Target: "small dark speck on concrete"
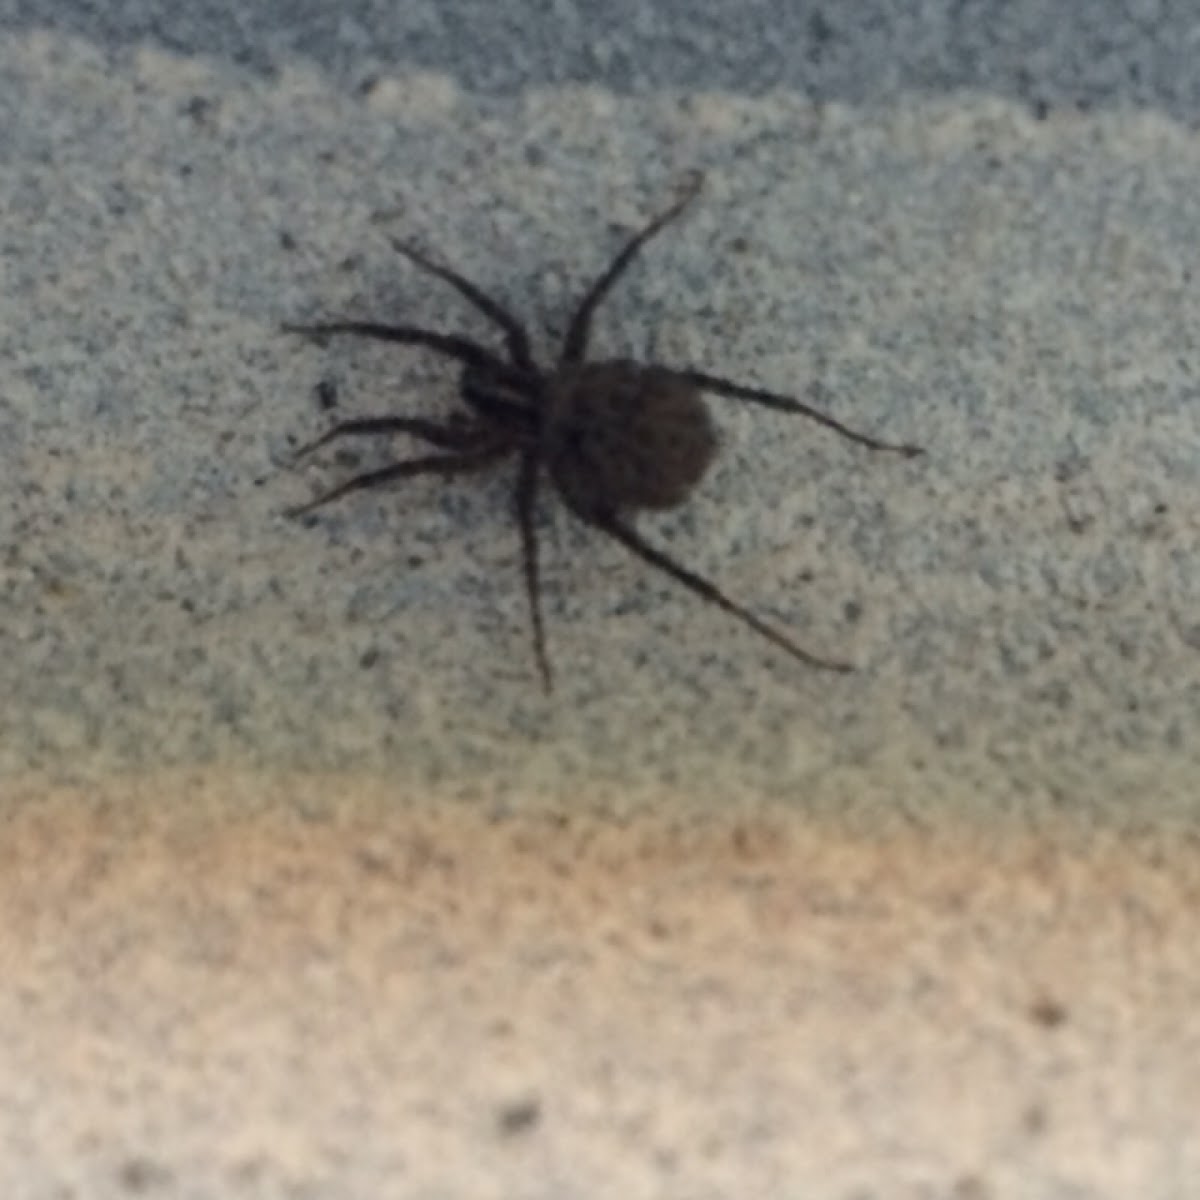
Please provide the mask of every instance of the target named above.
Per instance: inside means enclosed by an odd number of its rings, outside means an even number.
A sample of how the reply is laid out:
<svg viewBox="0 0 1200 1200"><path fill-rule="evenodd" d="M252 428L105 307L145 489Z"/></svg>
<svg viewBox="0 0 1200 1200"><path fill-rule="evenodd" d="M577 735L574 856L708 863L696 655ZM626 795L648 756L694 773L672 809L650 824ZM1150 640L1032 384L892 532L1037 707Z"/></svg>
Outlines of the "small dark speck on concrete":
<svg viewBox="0 0 1200 1200"><path fill-rule="evenodd" d="M810 18L808 25L808 32L812 47L811 57L818 60L822 51L834 38L834 30L822 10L818 8Z"/></svg>
<svg viewBox="0 0 1200 1200"><path fill-rule="evenodd" d="M982 1177L974 1174L960 1176L952 1185L951 1196L954 1200L988 1200L993 1194L992 1189Z"/></svg>
<svg viewBox="0 0 1200 1200"><path fill-rule="evenodd" d="M190 98L184 106L184 113L197 123L201 123L207 120L212 114L215 107L214 101L207 97L197 95Z"/></svg>
<svg viewBox="0 0 1200 1200"><path fill-rule="evenodd" d="M118 1169L117 1175L118 1183L130 1193L141 1194L169 1187L171 1176L165 1167L147 1158L135 1157L126 1160Z"/></svg>
<svg viewBox="0 0 1200 1200"><path fill-rule="evenodd" d="M510 1137L529 1132L537 1125L541 1117L541 1103L535 1098L528 1098L508 1103L500 1108L496 1116L497 1130L503 1136Z"/></svg>
<svg viewBox="0 0 1200 1200"><path fill-rule="evenodd" d="M393 875L393 863L387 856L372 849L364 848L358 851L355 857L358 864L365 873L376 875Z"/></svg>
<svg viewBox="0 0 1200 1200"><path fill-rule="evenodd" d="M843 606L843 617L847 623L854 623L860 620L863 614L862 604L854 600L849 600Z"/></svg>
<svg viewBox="0 0 1200 1200"><path fill-rule="evenodd" d="M338 405L338 390L336 384L330 380L324 379L317 384L315 391L319 408L327 413Z"/></svg>
<svg viewBox="0 0 1200 1200"><path fill-rule="evenodd" d="M1022 1117L1022 1124L1026 1132L1031 1136L1039 1136L1046 1131L1049 1122L1048 1113L1041 1104L1033 1103L1027 1107Z"/></svg>
<svg viewBox="0 0 1200 1200"><path fill-rule="evenodd" d="M279 239L281 247L284 251L294 251L297 247L297 243L295 238L288 230L281 230L279 234Z"/></svg>
<svg viewBox="0 0 1200 1200"><path fill-rule="evenodd" d="M1054 477L1057 482L1064 483L1073 481L1085 472L1090 465L1089 460L1081 455L1072 455L1060 459L1054 463Z"/></svg>
<svg viewBox="0 0 1200 1200"><path fill-rule="evenodd" d="M380 650L376 647L370 647L359 657L359 666L363 669L369 669L378 663L380 656Z"/></svg>
<svg viewBox="0 0 1200 1200"><path fill-rule="evenodd" d="M1067 1009L1058 1001L1046 995L1036 1000L1031 1006L1029 1012L1031 1019L1037 1024L1047 1029L1053 1029L1061 1026L1067 1021Z"/></svg>

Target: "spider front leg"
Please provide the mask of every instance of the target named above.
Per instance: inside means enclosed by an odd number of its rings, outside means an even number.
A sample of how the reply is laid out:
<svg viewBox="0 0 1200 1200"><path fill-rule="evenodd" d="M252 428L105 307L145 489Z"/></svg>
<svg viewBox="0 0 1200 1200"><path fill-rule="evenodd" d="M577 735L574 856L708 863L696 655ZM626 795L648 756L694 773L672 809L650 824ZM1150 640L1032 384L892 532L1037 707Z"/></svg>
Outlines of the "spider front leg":
<svg viewBox="0 0 1200 1200"><path fill-rule="evenodd" d="M674 204L651 221L624 246L605 271L593 284L579 305L571 321L561 354L561 363L571 363L582 361L586 353L592 318L597 307L628 267L644 244L683 212L699 192L703 181L702 175L697 171L689 180L683 194Z"/></svg>
<svg viewBox="0 0 1200 1200"><path fill-rule="evenodd" d="M398 480L429 474L445 476L470 473L485 469L511 452L507 445L492 445L485 449L455 454L433 455L400 462L356 476L330 491L309 502L286 510L285 516L296 518L352 493L389 484Z"/></svg>
<svg viewBox="0 0 1200 1200"><path fill-rule="evenodd" d="M394 238L390 240L394 249L424 269L452 286L473 305L504 330L506 346L515 365L524 370L534 370L534 365L528 335L522 323L504 307L459 273L430 259L410 244Z"/></svg>
<svg viewBox="0 0 1200 1200"><path fill-rule="evenodd" d="M522 556L533 635L535 657L546 694L552 692L552 677L547 653L543 617L541 609L537 538L534 520L538 484L539 461L535 450L526 450L522 455L515 499L522 544Z"/></svg>
<svg viewBox="0 0 1200 1200"><path fill-rule="evenodd" d="M445 334L413 326L395 326L363 321L334 321L310 324L284 323L281 328L286 332L300 335L319 342L331 335L350 335L402 344L426 347L470 366L503 370L503 362L490 351L465 337Z"/></svg>
<svg viewBox="0 0 1200 1200"><path fill-rule="evenodd" d="M320 436L303 445L294 453L293 462L299 462L330 442L348 436L365 436L396 433L406 434L443 449L466 450L476 447L488 435L483 430L469 427L457 428L421 418L394 416L388 417L348 419L337 424Z"/></svg>

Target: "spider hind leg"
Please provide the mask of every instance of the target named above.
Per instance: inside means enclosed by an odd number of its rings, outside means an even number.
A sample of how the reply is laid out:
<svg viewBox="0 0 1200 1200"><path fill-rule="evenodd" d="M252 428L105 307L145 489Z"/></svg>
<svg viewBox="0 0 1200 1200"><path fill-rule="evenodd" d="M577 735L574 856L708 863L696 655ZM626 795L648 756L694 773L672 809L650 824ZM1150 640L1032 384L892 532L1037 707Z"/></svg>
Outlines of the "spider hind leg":
<svg viewBox="0 0 1200 1200"><path fill-rule="evenodd" d="M613 514L580 514L586 521L620 543L642 560L673 578L708 603L720 608L754 630L793 657L814 668L844 673L855 670L851 664L823 658L805 650L785 635L763 622L742 606L733 601L711 582L682 565L667 554L648 543L634 528Z"/></svg>
<svg viewBox="0 0 1200 1200"><path fill-rule="evenodd" d="M693 370L679 370L677 374L701 390L730 398L744 400L777 410L804 416L835 431L845 438L874 450L896 453L909 457L924 454L924 448L915 445L887 443L855 430L818 409L792 397L762 389L742 385L724 378Z"/></svg>

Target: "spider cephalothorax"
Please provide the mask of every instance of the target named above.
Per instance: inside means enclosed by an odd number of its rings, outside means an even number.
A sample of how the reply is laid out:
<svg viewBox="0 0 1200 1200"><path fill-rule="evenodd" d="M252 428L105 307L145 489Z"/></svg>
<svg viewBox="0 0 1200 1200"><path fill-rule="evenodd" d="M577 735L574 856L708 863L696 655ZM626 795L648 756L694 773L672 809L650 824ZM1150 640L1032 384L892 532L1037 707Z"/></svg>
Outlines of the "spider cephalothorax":
<svg viewBox="0 0 1200 1200"><path fill-rule="evenodd" d="M887 444L855 431L801 401L694 370L626 360L584 361L594 311L644 243L683 210L700 188L697 178L679 199L631 239L587 292L570 322L558 363L546 370L534 363L526 330L513 315L457 272L435 263L409 245L393 242L399 252L446 282L495 323L504 335L506 358L467 338L412 326L353 321L284 326L286 330L319 339L332 334L350 334L429 348L462 363L459 394L467 408L442 421L406 416L359 418L341 422L299 451L298 458L340 437L402 433L434 447L439 452L405 460L357 476L291 512L297 516L349 493L424 474L458 475L480 471L513 456L518 462L514 496L537 663L546 689L552 684L541 609L534 511L539 483L546 477L573 513L706 600L731 614L795 657L819 668L845 672L850 665L815 656L726 596L717 587L644 540L630 520L636 511L669 509L682 503L705 474L717 451L718 439L702 394L709 392L806 416L867 447L910 456L921 452L919 446Z"/></svg>

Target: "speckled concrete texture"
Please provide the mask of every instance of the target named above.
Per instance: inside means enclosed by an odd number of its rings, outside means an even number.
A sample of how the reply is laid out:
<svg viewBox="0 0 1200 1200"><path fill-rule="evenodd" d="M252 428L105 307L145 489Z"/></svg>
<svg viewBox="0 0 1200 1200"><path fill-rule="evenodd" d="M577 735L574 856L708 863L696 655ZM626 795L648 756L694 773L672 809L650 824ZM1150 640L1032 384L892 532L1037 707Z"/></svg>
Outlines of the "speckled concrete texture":
<svg viewBox="0 0 1200 1200"><path fill-rule="evenodd" d="M2 752L6 766L182 764L219 757L361 768L493 756L526 769L532 755L637 777L658 768L702 779L733 764L787 787L844 769L925 775L910 791L935 792L973 763L980 783L1092 804L1133 802L1145 779L1186 793L1198 750L1188 734L1200 688L1193 346L1200 308L1189 280L1200 207L1194 136L1153 117L1046 119L985 100L865 117L782 98L759 104L710 95L639 103L633 114L604 94L552 91L483 105L436 78L381 82L366 100L342 98L302 72L269 84L146 52L128 79L80 46L36 36L7 50L5 91L19 114L5 169L6 384L3 414L8 499L2 692L12 698ZM805 394L815 382L837 415L880 434L929 446L920 461L875 457L804 421L715 401L726 455L695 503L646 530L811 646L851 657L862 669L849 681L808 672L545 507L547 613L560 687L547 704L532 669L507 475L450 487L428 480L330 508L311 529L283 520L282 509L349 473L344 454L289 470L289 450L329 422L313 392L328 379L345 414L447 411L454 373L427 355L368 344L315 348L280 335L279 321L328 313L404 315L483 333L458 298L405 267L385 241L389 227L437 248L542 326L553 323L620 241L693 165L709 177L702 205L654 246L601 316L595 349L693 363ZM403 449L362 447L370 465Z"/></svg>
<svg viewBox="0 0 1200 1200"><path fill-rule="evenodd" d="M0 43L0 479L0 1176L40 1196L624 1195L1177 1197L1200 1175L1200 1145L1184 1114L1200 1109L1196 942L1200 655L1200 448L1195 407L1200 144L1191 128L1150 111L1046 111L974 92L864 108L705 91L629 95L567 85L482 97L433 72L398 71L351 95L299 63L270 78L145 47L118 63L85 42L33 31ZM393 254L389 233L432 248L526 316L547 350L573 298L688 170L706 174L703 200L649 249L599 316L595 352L682 362L811 398L854 426L929 449L915 461L874 456L807 422L713 400L725 453L693 504L642 529L807 645L860 666L849 678L810 672L544 506L544 593L558 690L542 696L531 656L507 472L460 486L421 481L288 522L283 509L404 448L366 445L291 469L290 452L338 415L448 411L454 372L425 354L372 344L309 345L280 335L279 322L332 314L403 318L486 336L477 315Z"/></svg>

